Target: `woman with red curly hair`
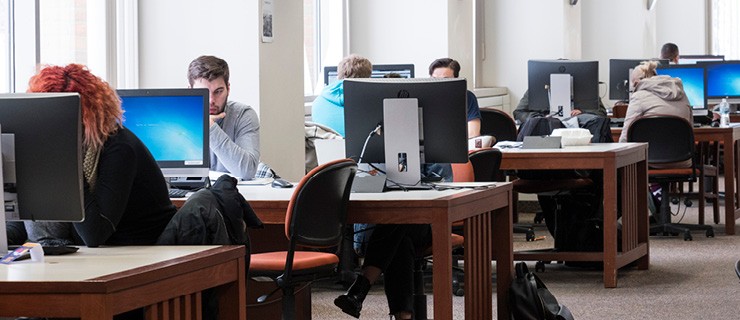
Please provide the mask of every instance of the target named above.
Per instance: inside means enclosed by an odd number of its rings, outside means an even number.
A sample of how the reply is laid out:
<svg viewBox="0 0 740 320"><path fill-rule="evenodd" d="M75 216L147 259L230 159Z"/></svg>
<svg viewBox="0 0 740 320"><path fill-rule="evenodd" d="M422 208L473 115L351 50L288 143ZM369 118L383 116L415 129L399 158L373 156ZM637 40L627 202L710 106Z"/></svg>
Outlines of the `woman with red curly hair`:
<svg viewBox="0 0 740 320"><path fill-rule="evenodd" d="M113 245L139 245L154 244L176 211L175 207L170 201L165 180L154 158L142 142L130 131L122 126L123 112L118 95L106 82L94 75L83 65L71 64L66 66L48 66L32 77L29 83L29 92L76 92L80 94L83 128L83 168L84 178L85 218L83 222L73 223L74 229L67 223L26 223L26 229L30 240L44 243L70 240L76 243L84 242L86 246Z"/></svg>

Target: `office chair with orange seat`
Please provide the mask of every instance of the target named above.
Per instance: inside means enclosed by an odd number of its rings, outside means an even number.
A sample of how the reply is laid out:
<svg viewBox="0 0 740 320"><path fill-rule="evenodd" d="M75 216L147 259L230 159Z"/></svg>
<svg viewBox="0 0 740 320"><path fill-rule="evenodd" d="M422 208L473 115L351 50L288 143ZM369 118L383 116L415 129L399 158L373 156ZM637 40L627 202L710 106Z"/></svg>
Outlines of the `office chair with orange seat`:
<svg viewBox="0 0 740 320"><path fill-rule="evenodd" d="M282 290L282 319L295 319L295 287L300 284L322 278L332 277L335 273L339 260L337 254L315 251L304 251L300 249L307 247L318 249L337 247L341 244L352 182L357 170L357 164L351 159L341 159L318 166L305 175L295 188L287 209L285 220L285 234L289 241L289 246L286 251L269 252L252 254L249 273L250 277L270 277L278 287L273 292L259 297L258 302L263 302L278 289Z"/></svg>
<svg viewBox="0 0 740 320"><path fill-rule="evenodd" d="M648 149L649 181L660 184L663 193L661 204L656 217L657 223L650 225L650 234L661 233L665 235L675 233L682 233L685 241L692 241L691 230L705 230L706 237L714 237L714 232L712 226L671 223L670 198L670 185L674 182L695 182L701 173L696 164L695 149L695 143L692 124L685 119L674 116L666 115L662 116L649 116L636 119L628 129L628 142L648 142ZM678 163L690 160L690 167L680 168L656 168L665 167L672 163ZM704 183L700 180L699 190L704 190ZM700 196L700 211L703 207L703 200Z"/></svg>
<svg viewBox="0 0 740 320"><path fill-rule="evenodd" d="M432 246L424 248L419 248L417 251L414 273L414 315L415 319L426 319L426 301L424 272L432 254ZM453 182L470 182L474 181L474 172L472 164L470 161L464 163L451 163L453 175ZM453 265L453 294L457 296L464 296L464 291L460 286L462 277L455 274L459 269L457 265ZM464 237L453 232L452 235L452 247L453 251L462 247L464 241ZM462 227L462 222L457 222L453 225L453 229Z"/></svg>

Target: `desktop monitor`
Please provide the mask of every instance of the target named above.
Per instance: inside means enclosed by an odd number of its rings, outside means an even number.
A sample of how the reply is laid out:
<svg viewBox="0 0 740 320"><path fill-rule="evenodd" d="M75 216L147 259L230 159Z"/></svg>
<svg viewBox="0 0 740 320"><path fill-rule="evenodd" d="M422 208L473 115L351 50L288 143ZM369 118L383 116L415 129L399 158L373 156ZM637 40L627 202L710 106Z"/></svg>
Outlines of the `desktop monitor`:
<svg viewBox="0 0 740 320"><path fill-rule="evenodd" d="M722 62L710 62L702 63L705 69L705 84L708 103L719 103L722 98L727 98L728 102L734 104L740 103L740 61L724 61Z"/></svg>
<svg viewBox="0 0 740 320"><path fill-rule="evenodd" d="M649 61L651 60L658 61L660 66L665 66L669 65L669 61L666 59L609 59L609 100L629 101L629 95L632 90L630 81L629 81L632 70L643 61Z"/></svg>
<svg viewBox="0 0 740 320"><path fill-rule="evenodd" d="M346 134L345 141L347 157L358 159L362 152L366 139L368 140L362 159L362 163L385 163L385 151L384 136L368 137L371 132L384 121L384 100L397 98L408 99L417 99L418 103L420 145L423 149L421 163L463 163L468 161L466 86L466 81L460 78L450 79L422 78L418 79L347 79L344 83L345 110L344 110Z"/></svg>
<svg viewBox="0 0 740 320"><path fill-rule="evenodd" d="M724 55L679 55L678 64L695 64L699 62L724 61Z"/></svg>
<svg viewBox="0 0 740 320"><path fill-rule="evenodd" d="M384 78L386 74L393 73L399 74L403 78L414 78L414 64L382 64L380 65L373 65L371 78ZM324 66L324 84L328 85L336 81L337 81L337 66Z"/></svg>
<svg viewBox="0 0 740 320"><path fill-rule="evenodd" d="M63 221L78 222L84 220L84 207L82 161L82 132L80 98L77 93L24 93L20 94L0 94L0 124L3 165L2 164L5 204L5 217L9 220Z"/></svg>
<svg viewBox="0 0 740 320"><path fill-rule="evenodd" d="M655 71L659 75L667 75L676 78L680 78L683 84L684 91L688 97L689 103L693 110L701 110L706 109L705 104L705 92L704 73L705 71L702 65L692 64L686 65L673 65L661 66Z"/></svg>
<svg viewBox="0 0 740 320"><path fill-rule="evenodd" d="M570 97L571 103L566 109L577 107L594 110L599 109L599 92L598 69L598 61L558 60L528 60L528 89L529 107L533 110L550 110L548 114L554 114L554 110L550 109L551 103L551 75L569 75L571 87Z"/></svg>
<svg viewBox="0 0 740 320"><path fill-rule="evenodd" d="M157 162L165 177L207 177L210 168L209 131L209 93L207 89L122 89L117 91L121 98L124 111L124 120L123 125L133 132L147 147Z"/></svg>

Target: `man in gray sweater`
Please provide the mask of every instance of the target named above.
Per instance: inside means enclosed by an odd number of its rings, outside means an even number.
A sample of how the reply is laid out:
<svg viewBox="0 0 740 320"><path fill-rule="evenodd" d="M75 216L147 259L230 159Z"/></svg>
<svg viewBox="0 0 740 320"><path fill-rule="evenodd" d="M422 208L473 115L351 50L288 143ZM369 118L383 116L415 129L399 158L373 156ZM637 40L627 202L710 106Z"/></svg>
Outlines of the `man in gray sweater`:
<svg viewBox="0 0 740 320"><path fill-rule="evenodd" d="M228 172L243 179L253 179L260 159L259 144L259 122L257 114L250 106L233 101L227 101L230 88L228 64L222 59L212 56L200 56L191 62L188 69L188 79L190 88L207 88L210 93L210 103L209 107L210 119L209 139L211 159L210 170Z"/></svg>

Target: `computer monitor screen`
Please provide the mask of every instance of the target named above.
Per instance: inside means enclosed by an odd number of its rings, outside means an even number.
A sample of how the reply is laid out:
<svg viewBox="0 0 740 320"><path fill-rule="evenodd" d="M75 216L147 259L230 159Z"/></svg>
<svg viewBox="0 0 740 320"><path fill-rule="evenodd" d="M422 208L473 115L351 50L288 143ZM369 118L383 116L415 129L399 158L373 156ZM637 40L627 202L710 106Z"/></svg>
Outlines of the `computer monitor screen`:
<svg viewBox="0 0 740 320"><path fill-rule="evenodd" d="M659 75L666 75L676 78L680 78L683 84L684 91L687 96L692 109L705 109L705 95L704 72L704 68L700 65L693 64L695 65L671 65L659 67L655 72Z"/></svg>
<svg viewBox="0 0 740 320"><path fill-rule="evenodd" d="M599 98L598 61L556 60L530 60L528 63L528 88L529 108L533 110L549 110L550 102L550 74L569 74L571 77L571 103L573 108L581 108L595 110L599 108Z"/></svg>
<svg viewBox="0 0 740 320"><path fill-rule="evenodd" d="M401 76L401 78L414 78L414 64L383 64L379 65L373 65L371 78L384 78L388 74L395 73ZM324 84L328 85L336 81L337 81L337 66L324 66Z"/></svg>
<svg viewBox="0 0 740 320"><path fill-rule="evenodd" d="M121 98L124 111L124 126L133 132L146 146L155 158L165 177L208 177L210 158L208 129L209 125L209 93L207 89L122 89L117 91Z"/></svg>
<svg viewBox="0 0 740 320"><path fill-rule="evenodd" d="M344 83L345 109L345 124L346 132L345 141L347 157L358 159L368 136L378 125L383 123L383 106L385 98L417 98L420 111L421 124L420 143L423 147L423 163L467 163L467 128L466 83L465 79L444 79L422 78L420 79L347 79ZM384 163L384 136L369 138L362 160L363 163Z"/></svg>
<svg viewBox="0 0 740 320"><path fill-rule="evenodd" d="M631 84L629 80L630 75L633 69L642 62L653 60L658 61L659 65L664 66L669 64L668 59L609 59L609 99L612 100L628 101L631 90Z"/></svg>
<svg viewBox="0 0 740 320"><path fill-rule="evenodd" d="M723 62L712 62L702 63L705 69L706 87L706 91L707 99L717 103L721 99L727 97L729 103L740 103L740 61L725 61Z"/></svg>
<svg viewBox="0 0 740 320"><path fill-rule="evenodd" d="M695 64L698 62L722 61L724 61L724 55L679 55L678 64Z"/></svg>
<svg viewBox="0 0 740 320"><path fill-rule="evenodd" d="M2 131L2 149L5 204L5 217L9 220L71 221L78 222L84 220L84 207L82 161L82 132L80 98L77 93L25 93L21 94L0 94L0 131Z"/></svg>

